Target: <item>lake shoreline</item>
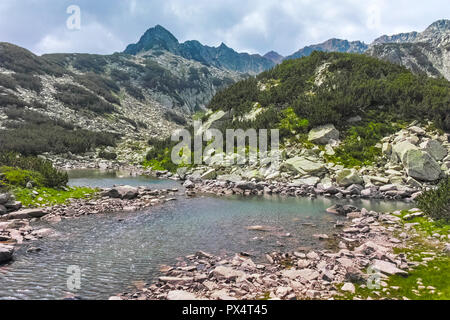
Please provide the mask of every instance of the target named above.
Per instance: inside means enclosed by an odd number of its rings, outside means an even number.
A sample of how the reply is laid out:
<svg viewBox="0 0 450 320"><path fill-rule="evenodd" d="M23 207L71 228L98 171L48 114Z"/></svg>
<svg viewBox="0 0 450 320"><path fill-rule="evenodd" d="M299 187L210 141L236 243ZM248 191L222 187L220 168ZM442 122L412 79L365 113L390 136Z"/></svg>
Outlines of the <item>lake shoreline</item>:
<svg viewBox="0 0 450 320"><path fill-rule="evenodd" d="M217 256L201 251L194 254L179 258L177 264L161 266L159 279L137 290L123 293L110 297L110 300L305 300L362 299L356 295L356 288L373 290L367 299L375 299L395 293L400 288L389 285L389 279L393 276L406 277L417 268L425 266L449 252L448 236L430 240L433 247L433 251L422 253L431 255L421 262L414 261L406 253L396 253L397 249L414 250L417 233L414 228L414 223L405 223L405 216L399 211L392 214L350 208L343 216L347 218L344 223L335 226L338 232L331 235L314 235L325 241L331 240L337 243L337 250L309 250L301 248L294 252L274 251L266 254L266 263L256 264L249 253L237 253L232 257ZM410 209L407 214L422 218L423 214L419 209ZM430 294L436 293L436 288L428 285L427 289ZM254 226L254 231L265 231L259 226ZM423 288L419 282L418 289ZM399 299L408 300L405 296Z"/></svg>
<svg viewBox="0 0 450 320"><path fill-rule="evenodd" d="M163 299L178 297L189 298L227 299L232 298L255 299L265 297L271 286L263 286L265 292L259 292L260 296L235 295L222 291L230 289L224 282L233 284L243 272L256 272L262 278L277 276L283 279L290 279L289 272L283 274L286 263L304 267L296 271L309 270L302 272L291 272L297 276L302 274L308 278L314 278L296 289L291 287L286 288L286 281L281 283L283 288L268 295L275 299L292 299L300 297L310 299L325 299L334 297L335 292L328 287L323 287L319 290L313 289L323 280L324 274L332 274L316 268L320 264L327 263L333 260L333 266L338 266L337 259L348 259L358 266L361 257L351 251L357 241L367 240L367 236L371 235L370 241L383 248L388 249L387 253L392 254L392 247L398 244L391 231L386 237L386 228L378 224L386 221L397 222L394 216L381 214L350 206L346 210L339 205L330 210L328 214L340 216L345 222L334 226L340 234L316 234L317 239L334 242L342 247L338 253L324 250L316 250L290 253L279 251L270 252L266 257L271 263L263 267L256 265L247 254L237 254L232 258L214 256L206 253L189 256L185 262L167 268L158 281L141 291L120 295L120 299ZM62 219L79 217L94 214L105 214L117 212L135 212L171 201L184 194L188 198L216 195L223 196L238 196L242 199L264 196L278 196L282 199L294 197L301 198L316 198L314 196L301 194L292 190L267 193L253 192L257 187L240 189L244 192L219 193L203 188L203 183L192 188L189 183L184 182L185 189L157 189L145 187L123 187L104 188L97 195L97 200L88 199L74 200L70 204L38 209L26 219L16 219L0 222L1 230L8 230L10 238L21 243L52 235L52 230L47 228L34 230L29 223L40 220L56 224ZM206 258L209 273L202 272L192 275L194 271L191 264L198 265L205 262ZM340 267L334 268L341 285L347 276ZM351 196L342 198L333 197L329 200L345 202L355 200L359 198ZM205 292L204 281L215 283ZM204 181L207 186L215 185L216 181ZM265 232L258 229L260 226L253 226L255 232ZM30 248L30 252L40 250L40 248ZM393 255L387 262L396 261ZM237 190L234 184L233 187L225 190ZM408 263L405 259L401 259L402 263ZM362 276L359 268L358 276ZM255 269L245 269L249 266ZM248 288L254 288L247 283ZM325 196L319 193L319 197ZM189 296L186 292L194 295ZM216 270L220 266L224 267Z"/></svg>

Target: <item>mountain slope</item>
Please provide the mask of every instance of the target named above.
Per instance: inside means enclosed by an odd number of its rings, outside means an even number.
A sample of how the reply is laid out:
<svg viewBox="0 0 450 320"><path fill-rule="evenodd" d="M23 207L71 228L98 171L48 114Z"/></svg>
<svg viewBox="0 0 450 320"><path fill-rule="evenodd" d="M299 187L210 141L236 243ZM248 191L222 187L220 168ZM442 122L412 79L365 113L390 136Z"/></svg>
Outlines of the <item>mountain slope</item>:
<svg viewBox="0 0 450 320"><path fill-rule="evenodd" d="M204 65L198 62L180 57L167 52L155 54L151 52L144 56L134 56L123 54L115 54L107 56L83 54L52 54L39 57L24 49L8 43L0 43L0 135L8 133L9 141L13 133L19 140L31 141L34 137L22 136L29 129L44 124L48 126L47 131L65 132L73 139L79 139L73 134L75 130L84 130L142 140L154 136L168 136L172 130L185 124L193 112L204 109L216 92L242 78L241 74ZM48 134L32 132L38 135L34 138L49 139Z"/></svg>
<svg viewBox="0 0 450 320"><path fill-rule="evenodd" d="M430 25L424 32L395 35L390 37L384 36L374 41L368 50L367 54L378 58L402 65L416 72L422 72L428 75L436 77L442 76L450 80L450 20L439 20Z"/></svg>
<svg viewBox="0 0 450 320"><path fill-rule="evenodd" d="M323 43L309 46L303 48L291 55L285 58L285 60L301 58L301 57L308 56L314 51L331 52L356 53L362 53L366 51L368 47L365 43L358 41L350 42L346 40L336 39L330 39Z"/></svg>
<svg viewBox="0 0 450 320"><path fill-rule="evenodd" d="M130 44L123 52L132 55L141 55L151 50L156 51L167 51L173 54L190 60L194 60L206 65L242 73L257 74L274 66L272 61L258 55L252 55L245 53L238 53L222 43L218 48L206 46L197 41L189 41L181 43L167 30L158 24L153 28L148 29L136 44Z"/></svg>
<svg viewBox="0 0 450 320"><path fill-rule="evenodd" d="M435 121L436 125L446 130L450 130L450 82L443 79L435 79L413 74L403 67L363 55L336 53L315 52L310 56L295 60L288 60L272 69L252 78L239 82L220 92L213 98L209 107L213 111L225 111L231 115L225 127L236 128L244 127L257 128L281 128L283 136L292 136L292 132L305 133L313 127L331 123L337 127L345 129L348 125L347 120L357 116L367 120L385 121L390 122L396 119L402 121L407 119L423 121L427 118ZM252 120L248 115L253 114L256 108L260 110Z"/></svg>

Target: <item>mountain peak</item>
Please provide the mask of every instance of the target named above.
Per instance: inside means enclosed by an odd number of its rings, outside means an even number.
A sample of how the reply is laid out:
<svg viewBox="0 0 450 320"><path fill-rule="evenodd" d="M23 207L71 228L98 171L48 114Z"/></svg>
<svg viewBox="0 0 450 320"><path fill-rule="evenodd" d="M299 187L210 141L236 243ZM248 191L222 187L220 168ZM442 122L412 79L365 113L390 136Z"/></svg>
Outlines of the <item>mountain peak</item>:
<svg viewBox="0 0 450 320"><path fill-rule="evenodd" d="M157 49L170 51L175 53L179 44L178 40L175 36L162 26L158 24L155 27L148 29L140 39L138 43L129 45L126 49L125 53L136 55L140 52L147 51L153 49Z"/></svg>
<svg viewBox="0 0 450 320"><path fill-rule="evenodd" d="M274 66L273 62L258 55L249 55L245 53L238 53L234 50L222 42L219 47L209 47L202 44L196 40L192 40L180 43L176 37L166 29L160 25L156 25L155 27L148 29L140 39L138 43L129 45L123 53L134 55L151 50L157 50L166 51L189 60L194 60L209 66L213 66L224 69L245 73L256 74L269 69Z"/></svg>
<svg viewBox="0 0 450 320"><path fill-rule="evenodd" d="M271 52L266 53L263 57L269 60L270 60L276 64L278 64L282 62L284 57L278 53L274 51L269 51Z"/></svg>

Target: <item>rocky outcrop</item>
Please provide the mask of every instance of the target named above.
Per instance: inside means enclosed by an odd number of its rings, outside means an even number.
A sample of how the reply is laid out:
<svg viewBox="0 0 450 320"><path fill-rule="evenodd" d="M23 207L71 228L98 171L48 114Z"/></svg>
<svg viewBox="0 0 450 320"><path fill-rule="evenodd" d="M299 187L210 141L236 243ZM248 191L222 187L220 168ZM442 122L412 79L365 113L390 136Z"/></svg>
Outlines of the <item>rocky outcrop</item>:
<svg viewBox="0 0 450 320"><path fill-rule="evenodd" d="M17 219L27 219L40 218L46 215L48 213L41 209L26 209L22 210L10 213L5 217L10 220Z"/></svg>
<svg viewBox="0 0 450 320"><path fill-rule="evenodd" d="M447 135L441 135L427 131L413 124L407 128L398 132L391 136L383 139L383 153L389 160L393 167L396 163L400 164L403 168L408 177L406 181L409 185L416 188L421 186L421 182L432 182L437 180L450 173L447 163L447 156L450 149L450 145Z"/></svg>
<svg viewBox="0 0 450 320"><path fill-rule="evenodd" d="M113 198L127 199L129 200L133 199L137 197L139 193L139 189L135 187L127 186L118 186L120 187L115 187L110 189L103 192L103 196Z"/></svg>
<svg viewBox="0 0 450 320"><path fill-rule="evenodd" d="M372 56L405 66L414 72L421 73L425 73L431 76L438 77L443 76L450 80L450 52L448 48L450 37L450 20L439 20L430 25L424 32L420 33L414 32L407 34L402 34L391 36L384 36L374 41L366 53Z"/></svg>

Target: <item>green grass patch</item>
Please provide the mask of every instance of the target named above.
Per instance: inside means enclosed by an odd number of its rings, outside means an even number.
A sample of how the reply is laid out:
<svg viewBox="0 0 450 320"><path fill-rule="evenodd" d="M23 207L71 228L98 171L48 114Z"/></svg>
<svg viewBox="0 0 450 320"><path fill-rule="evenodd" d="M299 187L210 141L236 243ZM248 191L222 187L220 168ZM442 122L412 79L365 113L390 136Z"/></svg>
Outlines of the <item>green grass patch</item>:
<svg viewBox="0 0 450 320"><path fill-rule="evenodd" d="M70 199L88 199L93 198L98 191L98 189L94 189L85 187L76 187L72 188L68 188L65 190L60 190L49 188L40 188L34 189L18 188L13 190L13 194L15 195L17 201L20 201L26 207L39 207L50 206L68 203ZM33 193L33 191L37 192L38 194Z"/></svg>
<svg viewBox="0 0 450 320"><path fill-rule="evenodd" d="M27 183L30 182L39 187L42 187L44 183L44 178L40 173L27 170L23 170L18 168L4 166L0 167L1 181L2 184L9 188L13 186L26 187Z"/></svg>
<svg viewBox="0 0 450 320"><path fill-rule="evenodd" d="M406 210L402 211L400 216L402 219L403 224L410 223L414 223L418 224L414 226L415 229L424 233L428 236L438 233L442 235L446 235L450 234L450 225L443 220L439 220L435 221L427 217L416 217L412 219L405 220L405 216L406 216L412 213Z"/></svg>

